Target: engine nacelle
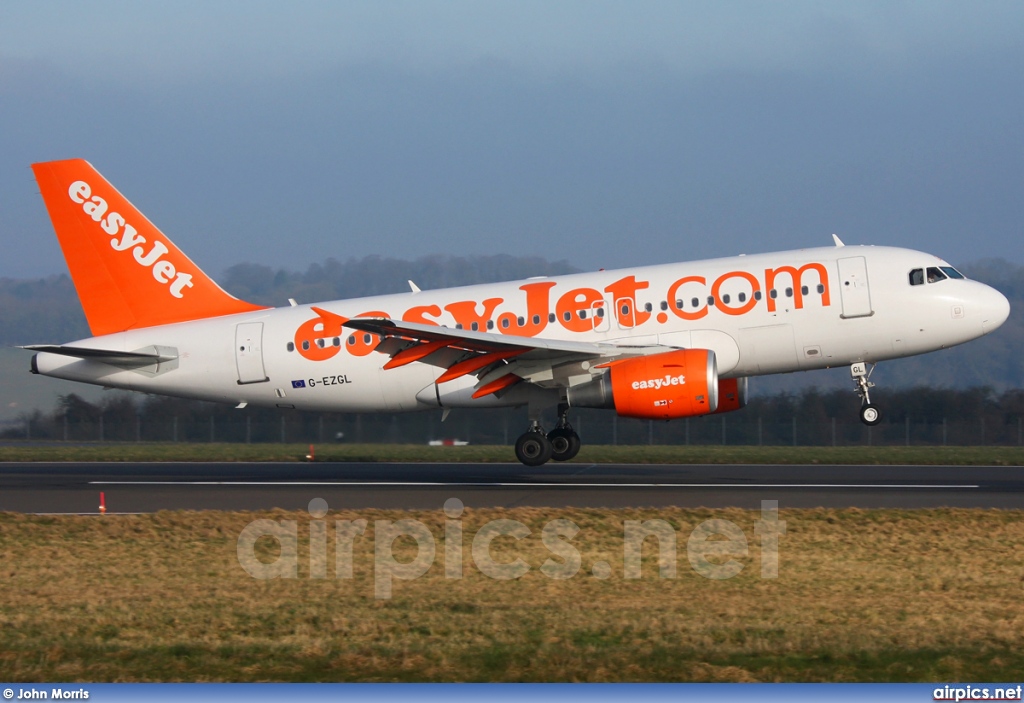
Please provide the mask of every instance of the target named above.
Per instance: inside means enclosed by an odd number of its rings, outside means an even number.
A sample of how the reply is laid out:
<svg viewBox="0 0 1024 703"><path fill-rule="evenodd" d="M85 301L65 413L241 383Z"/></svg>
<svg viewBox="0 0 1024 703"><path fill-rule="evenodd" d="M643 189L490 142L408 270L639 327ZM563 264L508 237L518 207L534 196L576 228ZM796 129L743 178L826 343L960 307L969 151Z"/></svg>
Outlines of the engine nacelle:
<svg viewBox="0 0 1024 703"><path fill-rule="evenodd" d="M734 411L742 408L746 406L748 401L748 380L745 376L741 378L723 379L718 380L718 407L715 413L722 413Z"/></svg>
<svg viewBox="0 0 1024 703"><path fill-rule="evenodd" d="M567 389L567 398L570 405L578 407L614 408L619 415L626 417L664 420L709 414L717 410L719 388L715 355L713 351L704 349L685 349L607 363L608 372L593 381Z"/></svg>

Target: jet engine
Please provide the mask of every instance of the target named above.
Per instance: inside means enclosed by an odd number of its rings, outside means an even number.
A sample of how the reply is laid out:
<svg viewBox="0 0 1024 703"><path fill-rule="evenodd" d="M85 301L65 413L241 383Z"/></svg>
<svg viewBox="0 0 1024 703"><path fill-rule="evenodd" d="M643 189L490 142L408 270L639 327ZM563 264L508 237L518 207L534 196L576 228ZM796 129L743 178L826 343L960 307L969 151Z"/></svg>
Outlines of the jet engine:
<svg viewBox="0 0 1024 703"><path fill-rule="evenodd" d="M734 411L742 408L746 406L748 401L748 380L745 376L741 378L719 379L718 384L718 406L715 413L722 413Z"/></svg>
<svg viewBox="0 0 1024 703"><path fill-rule="evenodd" d="M626 417L664 420L709 414L718 408L719 384L714 351L703 349L686 349L615 361L605 364L607 372L592 381L567 389L568 404L578 407L614 408L619 415Z"/></svg>

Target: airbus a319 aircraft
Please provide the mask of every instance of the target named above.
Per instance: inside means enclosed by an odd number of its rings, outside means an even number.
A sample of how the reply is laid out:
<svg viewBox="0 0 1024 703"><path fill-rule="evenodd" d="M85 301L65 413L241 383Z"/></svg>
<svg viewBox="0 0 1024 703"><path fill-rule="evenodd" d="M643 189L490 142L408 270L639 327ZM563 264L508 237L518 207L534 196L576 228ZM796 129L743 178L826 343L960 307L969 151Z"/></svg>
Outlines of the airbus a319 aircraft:
<svg viewBox="0 0 1024 703"><path fill-rule="evenodd" d="M978 338L998 328L1010 314L1007 298L987 285L968 280L951 265L931 254L883 246L846 246L835 236L835 246L436 290L419 290L411 281L409 293L272 308L241 301L222 290L85 160L34 163L33 169L93 336L61 345L33 345L32 373L123 389L212 401L320 411L358 412L527 406L530 425L515 443L516 457L530 467L573 458L581 444L566 415L572 407L607 408L625 417L666 420L733 411L746 405L748 377L848 365L862 402L859 416L867 424L877 424L881 412L870 400L870 373L876 362L938 350ZM540 425L542 412L557 407L557 424L547 432Z"/></svg>

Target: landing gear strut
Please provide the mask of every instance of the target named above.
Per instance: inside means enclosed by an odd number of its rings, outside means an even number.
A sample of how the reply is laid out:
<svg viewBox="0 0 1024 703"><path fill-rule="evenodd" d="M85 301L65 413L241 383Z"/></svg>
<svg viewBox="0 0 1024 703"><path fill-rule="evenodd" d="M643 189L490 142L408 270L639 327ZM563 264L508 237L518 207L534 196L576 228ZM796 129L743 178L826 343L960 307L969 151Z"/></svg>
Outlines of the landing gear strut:
<svg viewBox="0 0 1024 703"><path fill-rule="evenodd" d="M556 461L565 461L571 459L577 455L581 447L581 441L579 436L568 422L566 417L569 406L562 402L558 407L559 419L555 428L547 436L553 446L552 458Z"/></svg>
<svg viewBox="0 0 1024 703"><path fill-rule="evenodd" d="M545 433L537 418L531 418L529 430L518 438L515 445L515 452L519 461L528 466L540 466L552 459L556 461L566 461L576 456L581 448L581 440L566 418L569 406L561 402L558 407L559 419L555 428L549 433Z"/></svg>
<svg viewBox="0 0 1024 703"><path fill-rule="evenodd" d="M881 411L870 402L869 389L876 385L869 380L875 366L868 368L866 363L860 362L850 365L851 375L857 387L856 391L861 399L860 419L865 425L872 426L877 425L881 420Z"/></svg>

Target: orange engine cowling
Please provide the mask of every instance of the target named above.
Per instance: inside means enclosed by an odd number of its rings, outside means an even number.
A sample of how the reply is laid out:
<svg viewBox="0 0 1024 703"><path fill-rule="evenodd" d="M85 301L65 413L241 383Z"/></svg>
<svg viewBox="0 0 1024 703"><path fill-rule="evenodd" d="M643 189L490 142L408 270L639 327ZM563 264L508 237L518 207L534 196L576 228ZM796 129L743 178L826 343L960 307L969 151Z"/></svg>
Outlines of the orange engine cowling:
<svg viewBox="0 0 1024 703"><path fill-rule="evenodd" d="M748 380L745 376L741 378L721 379L718 382L718 406L715 413L722 413L734 411L742 408L747 405L748 395Z"/></svg>
<svg viewBox="0 0 1024 703"><path fill-rule="evenodd" d="M608 372L591 382L567 389L567 397L570 405L582 407L614 408L620 416L647 419L671 419L709 414L717 410L719 389L715 354L710 349L685 349L607 363Z"/></svg>

